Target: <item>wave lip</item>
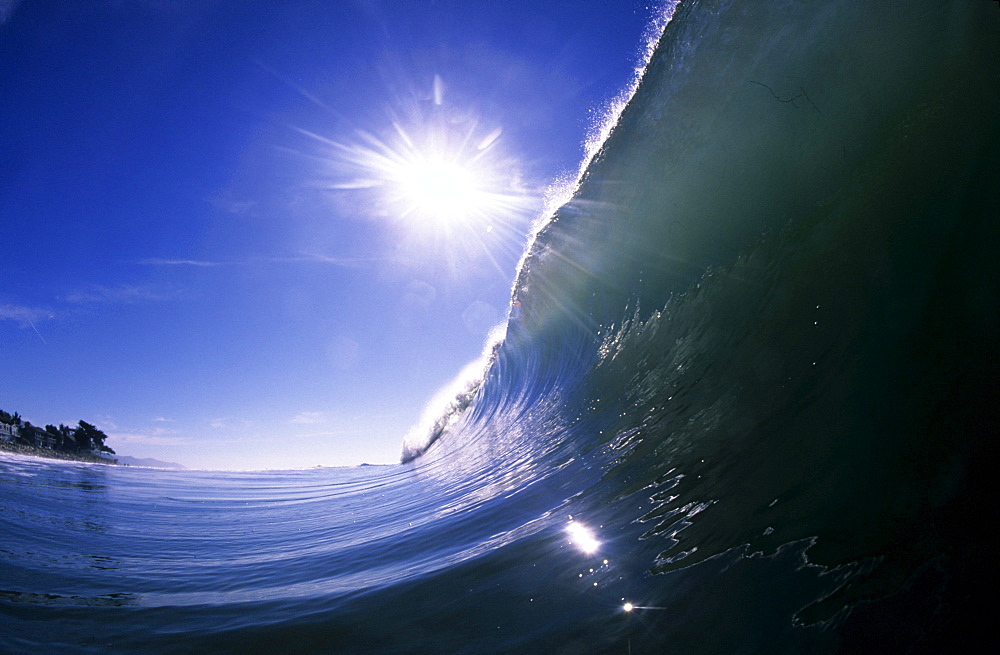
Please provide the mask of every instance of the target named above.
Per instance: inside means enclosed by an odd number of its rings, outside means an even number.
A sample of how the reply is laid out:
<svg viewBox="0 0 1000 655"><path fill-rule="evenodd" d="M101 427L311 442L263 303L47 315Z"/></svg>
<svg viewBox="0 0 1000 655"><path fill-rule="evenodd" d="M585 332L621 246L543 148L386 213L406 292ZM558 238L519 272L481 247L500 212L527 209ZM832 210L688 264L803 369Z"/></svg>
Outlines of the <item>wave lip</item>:
<svg viewBox="0 0 1000 655"><path fill-rule="evenodd" d="M456 423L473 402L497 356L506 334L506 327L500 324L492 330L480 357L466 365L452 381L439 390L427 404L420 420L404 437L400 461L405 464L423 455L431 445Z"/></svg>

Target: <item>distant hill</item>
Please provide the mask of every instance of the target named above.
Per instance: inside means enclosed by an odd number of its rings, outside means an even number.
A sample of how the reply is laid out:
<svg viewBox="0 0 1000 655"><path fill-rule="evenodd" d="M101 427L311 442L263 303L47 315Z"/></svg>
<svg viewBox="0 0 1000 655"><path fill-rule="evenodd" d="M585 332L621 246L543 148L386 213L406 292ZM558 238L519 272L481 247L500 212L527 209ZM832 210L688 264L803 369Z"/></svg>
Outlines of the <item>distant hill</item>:
<svg viewBox="0 0 1000 655"><path fill-rule="evenodd" d="M119 465L122 465L157 468L180 469L186 469L186 467L177 463L161 461L153 458L139 458L128 456L115 455L113 458L117 460Z"/></svg>

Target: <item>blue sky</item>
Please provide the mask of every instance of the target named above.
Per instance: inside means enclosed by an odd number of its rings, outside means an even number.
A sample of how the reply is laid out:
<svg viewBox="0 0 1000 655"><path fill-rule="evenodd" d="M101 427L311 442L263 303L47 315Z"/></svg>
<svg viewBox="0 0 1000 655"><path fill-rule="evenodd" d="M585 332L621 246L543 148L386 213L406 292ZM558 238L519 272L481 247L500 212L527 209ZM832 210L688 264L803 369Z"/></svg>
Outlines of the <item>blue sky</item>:
<svg viewBox="0 0 1000 655"><path fill-rule="evenodd" d="M622 1L505 2L388 0L255 2L216 0L104 0L60 2L0 0L0 400L0 406L37 424L91 422L104 429L117 452L209 468L274 468L397 462L403 435L416 424L427 401L481 351L490 329L504 319L516 264L552 185L574 174L601 109L628 85L640 56L653 3Z"/></svg>

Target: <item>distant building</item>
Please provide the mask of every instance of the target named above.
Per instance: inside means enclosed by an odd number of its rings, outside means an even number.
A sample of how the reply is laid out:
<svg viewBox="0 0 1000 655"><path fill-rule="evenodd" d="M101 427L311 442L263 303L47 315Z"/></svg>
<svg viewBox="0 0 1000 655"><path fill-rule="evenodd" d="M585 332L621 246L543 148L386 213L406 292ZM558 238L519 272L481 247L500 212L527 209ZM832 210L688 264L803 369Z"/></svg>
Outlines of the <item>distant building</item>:
<svg viewBox="0 0 1000 655"><path fill-rule="evenodd" d="M44 430L36 429L34 435L35 447L42 448L53 449L57 441L57 437Z"/></svg>
<svg viewBox="0 0 1000 655"><path fill-rule="evenodd" d="M9 442L17 440L20 433L17 425L0 422L0 441L5 441Z"/></svg>

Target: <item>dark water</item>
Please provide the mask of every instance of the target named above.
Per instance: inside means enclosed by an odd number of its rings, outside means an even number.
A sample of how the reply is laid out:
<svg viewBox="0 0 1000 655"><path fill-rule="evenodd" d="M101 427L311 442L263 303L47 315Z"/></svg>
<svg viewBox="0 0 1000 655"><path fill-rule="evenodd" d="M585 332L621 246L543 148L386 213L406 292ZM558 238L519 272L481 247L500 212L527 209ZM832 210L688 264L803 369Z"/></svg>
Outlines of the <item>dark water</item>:
<svg viewBox="0 0 1000 655"><path fill-rule="evenodd" d="M260 473L156 472L0 456L0 651L130 652L727 653L977 652L990 647L992 531L986 506L995 459L1000 281L996 253L1000 238L1000 6L984 0L890 3L779 1L765 3L681 2L635 94L585 174L575 195L536 236L514 286L518 307L480 385L473 384L435 428L406 446L413 460L400 466Z"/></svg>

